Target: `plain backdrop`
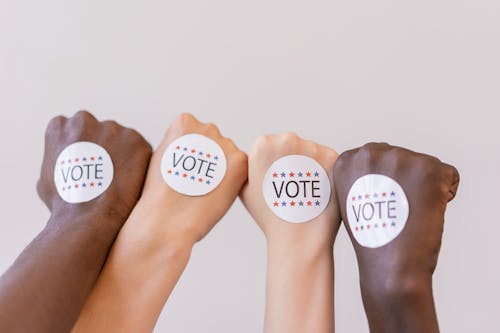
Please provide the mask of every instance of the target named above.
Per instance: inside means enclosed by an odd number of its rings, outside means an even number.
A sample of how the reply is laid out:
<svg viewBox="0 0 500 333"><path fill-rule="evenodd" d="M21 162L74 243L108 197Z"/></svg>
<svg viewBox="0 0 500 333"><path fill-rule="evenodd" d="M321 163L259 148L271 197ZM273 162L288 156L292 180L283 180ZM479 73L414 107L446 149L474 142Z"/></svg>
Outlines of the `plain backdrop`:
<svg viewBox="0 0 500 333"><path fill-rule="evenodd" d="M246 152L257 135L290 131L342 151L373 141L385 141L439 157L458 168L462 177L457 197L448 207L443 244L433 285L442 332L500 332L499 309L500 290L498 201L500 161L500 64L500 2L479 0L279 1L272 0L110 1L0 1L0 141L1 171L0 272L4 271L27 244L43 228L49 214L34 191L41 161L45 126L51 117L60 114L69 116L79 109L89 109L100 119L112 119L139 130L155 147L172 119L180 112L191 112L204 122L214 122ZM238 201L209 235L195 247L188 266L165 307L157 325L156 332L183 332L252 333L262 331L265 288L265 241L263 235ZM368 332L359 290L357 265L350 241L342 226L335 245L336 332Z"/></svg>

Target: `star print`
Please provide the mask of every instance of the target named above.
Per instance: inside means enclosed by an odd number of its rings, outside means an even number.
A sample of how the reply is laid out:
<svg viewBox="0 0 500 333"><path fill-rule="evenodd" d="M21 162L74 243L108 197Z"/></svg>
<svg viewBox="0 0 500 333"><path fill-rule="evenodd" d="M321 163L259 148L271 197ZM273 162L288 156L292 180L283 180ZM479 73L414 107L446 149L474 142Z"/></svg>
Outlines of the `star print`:
<svg viewBox="0 0 500 333"><path fill-rule="evenodd" d="M62 191L65 191L65 187L62 187Z"/></svg>
<svg viewBox="0 0 500 333"><path fill-rule="evenodd" d="M102 182L100 182L99 181L98 186L102 186Z"/></svg>
<svg viewBox="0 0 500 333"><path fill-rule="evenodd" d="M94 187L94 182L90 182L90 187Z"/></svg>
<svg viewBox="0 0 500 333"><path fill-rule="evenodd" d="M183 151L187 151L188 150L186 146L185 148L184 146Z"/></svg>
<svg viewBox="0 0 500 333"><path fill-rule="evenodd" d="M99 155L98 160L102 160L102 156L100 156Z"/></svg>
<svg viewBox="0 0 500 333"><path fill-rule="evenodd" d="M281 175L281 177L285 177L287 175L283 172L279 175Z"/></svg>
<svg viewBox="0 0 500 333"><path fill-rule="evenodd" d="M96 159L92 156L91 158L90 156L90 160L93 161Z"/></svg>
<svg viewBox="0 0 500 333"><path fill-rule="evenodd" d="M300 201L299 204L299 206L304 206L304 205L303 201Z"/></svg>
<svg viewBox="0 0 500 333"><path fill-rule="evenodd" d="M200 151L199 154L201 156L204 154Z"/></svg>
<svg viewBox="0 0 500 333"><path fill-rule="evenodd" d="M178 176L179 174L178 170L177 172L176 170L175 175Z"/></svg>
<svg viewBox="0 0 500 333"><path fill-rule="evenodd" d="M71 188L70 184L67 188L70 189L71 189Z"/></svg>
<svg viewBox="0 0 500 333"><path fill-rule="evenodd" d="M352 201L355 201L356 199L357 198L353 196L352 199Z"/></svg>
<svg viewBox="0 0 500 333"><path fill-rule="evenodd" d="M86 187L86 183L84 183L83 182L82 187Z"/></svg>
<svg viewBox="0 0 500 333"><path fill-rule="evenodd" d="M179 150L180 148L180 146L176 146L176 150Z"/></svg>
<svg viewBox="0 0 500 333"><path fill-rule="evenodd" d="M298 174L298 177L302 177L303 175L300 171Z"/></svg>
<svg viewBox="0 0 500 333"><path fill-rule="evenodd" d="M273 178L277 178L278 176L279 175L275 172L272 174Z"/></svg>
<svg viewBox="0 0 500 333"><path fill-rule="evenodd" d="M183 173L182 177L185 178L187 177L187 174L185 173Z"/></svg>
<svg viewBox="0 0 500 333"><path fill-rule="evenodd" d="M393 190L390 195L393 196L395 196L395 192Z"/></svg>
<svg viewBox="0 0 500 333"><path fill-rule="evenodd" d="M376 198L378 198L378 194L376 192L373 196Z"/></svg>
<svg viewBox="0 0 500 333"><path fill-rule="evenodd" d="M393 221L391 224L391 226L395 227L396 225L397 224Z"/></svg>
<svg viewBox="0 0 500 333"><path fill-rule="evenodd" d="M212 156L210 155L212 154L208 153L206 154L207 158L210 158Z"/></svg>
<svg viewBox="0 0 500 333"><path fill-rule="evenodd" d="M167 172L169 174L173 173L171 172L173 171L169 169Z"/></svg>
<svg viewBox="0 0 500 333"><path fill-rule="evenodd" d="M312 202L311 201L307 201L307 206L312 206Z"/></svg>
<svg viewBox="0 0 500 333"><path fill-rule="evenodd" d="M190 178L191 180L195 180L195 176L191 176Z"/></svg>
<svg viewBox="0 0 500 333"><path fill-rule="evenodd" d="M357 227L356 225L355 230L358 231L359 229L358 225Z"/></svg>
<svg viewBox="0 0 500 333"><path fill-rule="evenodd" d="M286 202L284 201L280 204L284 207L286 207Z"/></svg>
<svg viewBox="0 0 500 333"><path fill-rule="evenodd" d="M195 153L196 151L197 150L193 149L192 148L191 153Z"/></svg>
<svg viewBox="0 0 500 333"><path fill-rule="evenodd" d="M374 227L377 228L378 228L378 224L375 224Z"/></svg>
<svg viewBox="0 0 500 333"><path fill-rule="evenodd" d="M365 229L363 228L365 227L361 226L361 230Z"/></svg>
<svg viewBox="0 0 500 333"><path fill-rule="evenodd" d="M278 207L279 205L279 203L275 201L273 204L274 207Z"/></svg>
<svg viewBox="0 0 500 333"><path fill-rule="evenodd" d="M382 197L386 197L386 192L383 192L382 195Z"/></svg>
<svg viewBox="0 0 500 333"><path fill-rule="evenodd" d="M64 160L62 161L61 162L62 165L66 163L65 162Z"/></svg>
<svg viewBox="0 0 500 333"><path fill-rule="evenodd" d="M316 171L314 174L315 177L319 177L319 172Z"/></svg>
<svg viewBox="0 0 500 333"><path fill-rule="evenodd" d="M381 225L385 228L387 225L388 224L384 223Z"/></svg>
<svg viewBox="0 0 500 333"><path fill-rule="evenodd" d="M212 184L211 183L210 180L207 180L206 183L208 185Z"/></svg>
<svg viewBox="0 0 500 333"><path fill-rule="evenodd" d="M79 158L75 158L75 162L79 162Z"/></svg>
<svg viewBox="0 0 500 333"><path fill-rule="evenodd" d="M217 160L218 160L218 156L215 156L214 159Z"/></svg>
<svg viewBox="0 0 500 333"><path fill-rule="evenodd" d="M361 200L362 198L362 196L360 195L358 195L358 199Z"/></svg>
<svg viewBox="0 0 500 333"><path fill-rule="evenodd" d="M71 159L67 159L69 160L66 162L71 163Z"/></svg>
<svg viewBox="0 0 500 333"><path fill-rule="evenodd" d="M315 203L315 206L319 206L320 204L321 203L317 200Z"/></svg>
<svg viewBox="0 0 500 333"><path fill-rule="evenodd" d="M367 228L368 229L370 229L370 225L368 223Z"/></svg>
<svg viewBox="0 0 500 333"><path fill-rule="evenodd" d="M365 195L365 199L367 199L371 196L368 194L367 194Z"/></svg>
<svg viewBox="0 0 500 333"><path fill-rule="evenodd" d="M204 181L202 180L204 179L200 178L197 180L201 183Z"/></svg>
<svg viewBox="0 0 500 333"><path fill-rule="evenodd" d="M77 188L79 187L78 184L75 184L74 187Z"/></svg>
<svg viewBox="0 0 500 333"><path fill-rule="evenodd" d="M312 176L311 175L311 172L307 172L306 175L308 177Z"/></svg>
<svg viewBox="0 0 500 333"><path fill-rule="evenodd" d="M290 177L294 177L295 174L292 172L290 172L289 175Z"/></svg>
<svg viewBox="0 0 500 333"><path fill-rule="evenodd" d="M84 161L87 161L87 158L85 157L84 156L82 160Z"/></svg>
<svg viewBox="0 0 500 333"><path fill-rule="evenodd" d="M293 201L291 201L290 204L291 206L295 206L296 203Z"/></svg>

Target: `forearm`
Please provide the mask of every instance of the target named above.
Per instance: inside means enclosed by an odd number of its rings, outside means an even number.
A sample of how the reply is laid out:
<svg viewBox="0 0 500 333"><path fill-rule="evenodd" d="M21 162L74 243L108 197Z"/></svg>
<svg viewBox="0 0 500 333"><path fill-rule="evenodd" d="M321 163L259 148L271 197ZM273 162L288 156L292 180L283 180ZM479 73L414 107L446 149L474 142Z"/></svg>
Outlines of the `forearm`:
<svg viewBox="0 0 500 333"><path fill-rule="evenodd" d="M76 320L79 312L99 273L114 235L110 234L103 234L97 225L98 222L107 223L107 221L99 221L100 217L96 216L89 216L53 215L44 229L26 248L19 256L14 263L0 279L0 332L68 332Z"/></svg>
<svg viewBox="0 0 500 333"><path fill-rule="evenodd" d="M417 333L421 332L434 333L439 332L432 291L432 276L421 277L416 275L401 276L386 278L385 281L380 279L375 283L362 283L361 287L363 300L369 323L371 333Z"/></svg>
<svg viewBox="0 0 500 333"><path fill-rule="evenodd" d="M73 332L151 332L164 305L188 262L193 243L189 240L169 234L166 221L169 217L160 210L146 207L143 203L139 202L119 234L104 268L81 313Z"/></svg>
<svg viewBox="0 0 500 333"><path fill-rule="evenodd" d="M332 249L329 245L319 249L277 239L279 240L268 240L268 252L267 275L265 326L264 331L272 333L287 332L327 332L331 333L334 329L334 275Z"/></svg>

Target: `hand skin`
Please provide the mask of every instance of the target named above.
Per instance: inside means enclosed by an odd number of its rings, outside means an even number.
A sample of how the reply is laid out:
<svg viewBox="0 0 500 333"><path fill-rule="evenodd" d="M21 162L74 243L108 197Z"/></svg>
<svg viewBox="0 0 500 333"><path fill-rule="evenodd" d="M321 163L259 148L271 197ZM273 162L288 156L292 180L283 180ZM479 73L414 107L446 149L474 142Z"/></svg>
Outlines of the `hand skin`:
<svg viewBox="0 0 500 333"><path fill-rule="evenodd" d="M355 250L358 262L362 295L371 333L382 333L439 332L432 291L432 276L437 263L444 223L444 216L447 203L456 195L460 176L454 167L440 162L437 158L383 143L369 143L359 148L345 152L339 156L334 169L335 186L341 208L341 214ZM408 220L405 227L397 237L386 245L376 248L363 247L354 239L346 217L346 197L353 183L361 176L374 173L386 175L397 181L406 193L410 209Z"/></svg>
<svg viewBox="0 0 500 333"><path fill-rule="evenodd" d="M287 223L272 212L266 204L262 192L262 187L264 176L271 164L281 157L293 154L306 155L317 161L326 171L332 184L333 166L338 155L335 151L310 141L303 140L293 133L287 133L280 135L264 136L257 139L249 156L249 169L248 182L241 194L242 201L265 235L267 242L267 278L264 332L278 333L309 332L334 332L334 284L333 245L340 223L340 215L334 191L331 192L330 201L325 210L317 217L305 223Z"/></svg>
<svg viewBox="0 0 500 333"><path fill-rule="evenodd" d="M68 332L73 325L102 267L109 249L118 231L138 199L151 154L151 147L138 133L131 129L125 128L112 121L99 122L88 112L80 111L70 118L58 117L52 119L47 128L45 140L45 153L40 178L37 187L38 193L51 212L50 220L37 237L30 243L0 279L0 332ZM60 152L68 145L77 141L91 141L105 148L111 157L115 168L113 181L109 188L97 198L85 203L73 204L67 203L60 198L54 185L53 176L55 162Z"/></svg>
<svg viewBox="0 0 500 333"><path fill-rule="evenodd" d="M121 231L112 249L103 271L82 312L73 332L151 332L166 301L188 262L193 245L204 237L223 216L233 203L247 177L247 156L237 148L231 140L223 137L215 125L201 123L190 114L181 114L172 124L160 145L152 157L142 197ZM163 179L160 170L161 159L166 148L175 139L188 133L197 133L207 136L219 144L225 153L227 162L227 171L222 181L217 188L205 195L196 197L180 194L169 187Z"/></svg>

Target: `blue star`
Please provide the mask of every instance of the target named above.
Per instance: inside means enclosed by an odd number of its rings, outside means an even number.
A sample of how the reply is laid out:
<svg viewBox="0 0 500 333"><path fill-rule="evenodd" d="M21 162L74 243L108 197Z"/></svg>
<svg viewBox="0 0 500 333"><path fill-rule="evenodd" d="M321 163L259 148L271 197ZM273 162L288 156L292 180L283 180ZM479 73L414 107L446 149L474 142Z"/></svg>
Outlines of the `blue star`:
<svg viewBox="0 0 500 333"><path fill-rule="evenodd" d="M378 224L375 224L374 227L377 228L378 228Z"/></svg>
<svg viewBox="0 0 500 333"><path fill-rule="evenodd" d="M201 156L204 154L200 151L199 154Z"/></svg>
<svg viewBox="0 0 500 333"><path fill-rule="evenodd" d="M102 186L102 182L100 182L99 181L98 186Z"/></svg>
<svg viewBox="0 0 500 333"><path fill-rule="evenodd" d="M71 189L71 185L70 185L66 188Z"/></svg>
<svg viewBox="0 0 500 333"><path fill-rule="evenodd" d="M102 160L102 156L100 156L99 155L98 160Z"/></svg>
<svg viewBox="0 0 500 333"><path fill-rule="evenodd" d="M286 207L286 202L284 201L280 204L285 207Z"/></svg>
<svg viewBox="0 0 500 333"><path fill-rule="evenodd" d="M66 162L71 163L71 159L67 159L69 160Z"/></svg>
<svg viewBox="0 0 500 333"><path fill-rule="evenodd" d="M84 183L83 182L82 187L86 187L86 183Z"/></svg>
<svg viewBox="0 0 500 333"><path fill-rule="evenodd" d="M316 206L319 206L320 204L321 203L317 200L315 203Z"/></svg>
<svg viewBox="0 0 500 333"><path fill-rule="evenodd" d="M218 156L215 156L214 159L217 160L218 160Z"/></svg>
<svg viewBox="0 0 500 333"><path fill-rule="evenodd" d="M319 177L319 172L316 171L314 174L315 177Z"/></svg>
<svg viewBox="0 0 500 333"><path fill-rule="evenodd" d="M393 190L390 195L393 196L395 196L395 192Z"/></svg>
<svg viewBox="0 0 500 333"><path fill-rule="evenodd" d="M184 146L183 151L187 151L187 147L185 147Z"/></svg>
<svg viewBox="0 0 500 333"><path fill-rule="evenodd" d="M195 180L195 176L191 176L190 178L191 180Z"/></svg>
<svg viewBox="0 0 500 333"><path fill-rule="evenodd" d="M206 183L208 185L212 184L211 183L210 180L207 180Z"/></svg>
<svg viewBox="0 0 500 333"><path fill-rule="evenodd" d="M394 221L391 223L391 227L392 225L393 227L397 225L396 224Z"/></svg>
<svg viewBox="0 0 500 333"><path fill-rule="evenodd" d="M87 161L86 157L84 157L83 156L82 161Z"/></svg>
<svg viewBox="0 0 500 333"><path fill-rule="evenodd" d="M363 230L364 228L364 226L361 226L360 229Z"/></svg>
<svg viewBox="0 0 500 333"><path fill-rule="evenodd" d="M285 177L287 175L283 172L279 175L281 175L281 177Z"/></svg>
<svg viewBox="0 0 500 333"><path fill-rule="evenodd" d="M376 199L378 196L378 194L376 193L373 195Z"/></svg>
<svg viewBox="0 0 500 333"><path fill-rule="evenodd" d="M302 177L303 175L300 171L298 174L298 177Z"/></svg>
<svg viewBox="0 0 500 333"><path fill-rule="evenodd" d="M175 175L178 176L179 174L178 170L177 172L176 170Z"/></svg>
<svg viewBox="0 0 500 333"><path fill-rule="evenodd" d="M362 196L360 194L358 197L358 200L361 200L362 198Z"/></svg>

